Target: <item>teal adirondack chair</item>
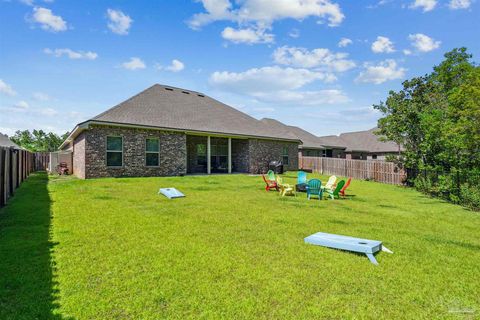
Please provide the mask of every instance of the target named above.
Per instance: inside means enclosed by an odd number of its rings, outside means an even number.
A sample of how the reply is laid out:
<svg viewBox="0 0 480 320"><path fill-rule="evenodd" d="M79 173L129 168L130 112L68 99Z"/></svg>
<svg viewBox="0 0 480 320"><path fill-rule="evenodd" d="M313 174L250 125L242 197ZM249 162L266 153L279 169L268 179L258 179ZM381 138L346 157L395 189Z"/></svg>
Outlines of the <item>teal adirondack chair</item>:
<svg viewBox="0 0 480 320"><path fill-rule="evenodd" d="M310 199L312 195L320 197L319 198L319 200L321 200L323 195L323 191L321 187L321 181L317 179L313 179L309 180L306 188L307 196L308 199Z"/></svg>
<svg viewBox="0 0 480 320"><path fill-rule="evenodd" d="M307 182L307 176L306 172L300 171L299 171L297 175L297 184L306 184Z"/></svg>
<svg viewBox="0 0 480 320"><path fill-rule="evenodd" d="M332 200L336 198L340 198L340 191L343 187L345 184L345 180L341 180L334 189L325 189L325 190Z"/></svg>

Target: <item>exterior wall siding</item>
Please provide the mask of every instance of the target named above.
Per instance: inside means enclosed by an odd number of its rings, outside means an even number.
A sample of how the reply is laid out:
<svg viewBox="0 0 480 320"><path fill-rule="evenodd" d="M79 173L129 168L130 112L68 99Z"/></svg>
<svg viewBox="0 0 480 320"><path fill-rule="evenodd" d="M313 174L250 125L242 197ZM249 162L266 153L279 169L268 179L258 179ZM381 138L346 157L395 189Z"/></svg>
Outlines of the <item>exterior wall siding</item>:
<svg viewBox="0 0 480 320"><path fill-rule="evenodd" d="M72 149L73 153L73 174L79 178L85 179L85 141L86 143L85 137L85 133L83 132L78 136L77 136L71 144L72 148L67 148L66 150Z"/></svg>
<svg viewBox="0 0 480 320"><path fill-rule="evenodd" d="M150 176L173 176L186 174L186 135L182 133L154 130L100 126L93 126L85 132L86 139L85 150L85 178L112 177L120 177L125 176L129 177ZM123 139L123 165L120 167L107 167L106 162L106 142L107 136L121 136ZM158 167L146 167L145 140L147 138L158 138L160 142L160 158Z"/></svg>
<svg viewBox="0 0 480 320"><path fill-rule="evenodd" d="M282 153L283 147L288 147L289 164L284 166L284 170L298 170L298 144L294 143L278 141L255 139L249 139L249 172L255 174L264 173L268 171L268 165L270 161L278 160L282 160Z"/></svg>

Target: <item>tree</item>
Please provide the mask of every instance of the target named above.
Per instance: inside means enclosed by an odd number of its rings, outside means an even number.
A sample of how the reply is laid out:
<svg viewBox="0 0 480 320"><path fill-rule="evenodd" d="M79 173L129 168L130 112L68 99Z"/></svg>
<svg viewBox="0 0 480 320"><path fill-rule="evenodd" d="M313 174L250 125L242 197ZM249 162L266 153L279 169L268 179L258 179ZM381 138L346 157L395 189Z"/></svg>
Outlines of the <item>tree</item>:
<svg viewBox="0 0 480 320"><path fill-rule="evenodd" d="M21 131L19 129L11 138L11 140L20 146L30 151L35 152L50 152L58 150L62 142L65 140L69 133L68 132L60 136L52 132L47 133L42 130L33 130L31 133L29 130L25 130Z"/></svg>
<svg viewBox="0 0 480 320"><path fill-rule="evenodd" d="M391 90L386 101L373 106L384 115L378 122L379 132L387 138L402 145L405 150L402 159L404 166L415 169L424 168L448 171L452 169L479 169L480 162L480 68L471 61L472 57L465 48L451 50L445 54L445 60L433 69L433 73L403 82L403 89L397 92Z"/></svg>

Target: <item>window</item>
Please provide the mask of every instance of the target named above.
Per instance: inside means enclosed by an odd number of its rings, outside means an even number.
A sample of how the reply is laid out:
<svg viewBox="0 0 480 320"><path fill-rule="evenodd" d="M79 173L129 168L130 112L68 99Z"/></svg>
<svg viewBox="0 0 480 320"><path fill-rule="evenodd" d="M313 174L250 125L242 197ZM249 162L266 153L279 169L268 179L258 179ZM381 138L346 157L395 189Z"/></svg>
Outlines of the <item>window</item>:
<svg viewBox="0 0 480 320"><path fill-rule="evenodd" d="M207 154L206 145L204 144L198 144L196 145L197 151L196 149L197 157L197 165L207 165Z"/></svg>
<svg viewBox="0 0 480 320"><path fill-rule="evenodd" d="M159 166L159 139L157 138L146 138L146 150L145 148L146 156L146 166Z"/></svg>
<svg viewBox="0 0 480 320"><path fill-rule="evenodd" d="M282 150L282 161L284 165L289 165L289 164L288 147L283 147Z"/></svg>
<svg viewBox="0 0 480 320"><path fill-rule="evenodd" d="M372 159L376 160L377 159L377 155L375 154L373 154L372 157Z"/></svg>
<svg viewBox="0 0 480 320"><path fill-rule="evenodd" d="M107 136L107 144L106 151L107 155L106 158L107 166L110 167L119 167L123 166L123 139L122 137L114 136Z"/></svg>

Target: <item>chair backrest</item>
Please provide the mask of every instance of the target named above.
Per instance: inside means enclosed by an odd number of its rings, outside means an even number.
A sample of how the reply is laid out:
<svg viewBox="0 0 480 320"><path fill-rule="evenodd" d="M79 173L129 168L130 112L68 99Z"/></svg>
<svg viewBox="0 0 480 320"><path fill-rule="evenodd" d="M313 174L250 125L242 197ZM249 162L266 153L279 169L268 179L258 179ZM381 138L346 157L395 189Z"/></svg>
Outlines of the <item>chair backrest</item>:
<svg viewBox="0 0 480 320"><path fill-rule="evenodd" d="M340 190L344 187L345 184L345 180L341 180L337 185L334 191L334 194L338 194Z"/></svg>
<svg viewBox="0 0 480 320"><path fill-rule="evenodd" d="M299 170L297 177L297 183L299 184L303 184L307 182L307 176L306 172L300 171Z"/></svg>
<svg viewBox="0 0 480 320"><path fill-rule="evenodd" d="M341 192L343 192L347 189L351 182L351 177L350 177L345 184L341 190Z"/></svg>
<svg viewBox="0 0 480 320"><path fill-rule="evenodd" d="M320 190L321 186L321 181L318 179L312 179L308 181L308 184L309 190Z"/></svg>
<svg viewBox="0 0 480 320"><path fill-rule="evenodd" d="M270 169L267 173L267 179L270 180L275 181L276 179L275 180L275 175L273 171L271 170Z"/></svg>
<svg viewBox="0 0 480 320"><path fill-rule="evenodd" d="M328 180L326 185L324 186L327 188L331 188L335 183L337 179L335 175L332 175Z"/></svg>
<svg viewBox="0 0 480 320"><path fill-rule="evenodd" d="M283 180L278 174L276 177L276 181L278 185L282 185L283 184Z"/></svg>

